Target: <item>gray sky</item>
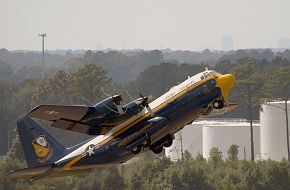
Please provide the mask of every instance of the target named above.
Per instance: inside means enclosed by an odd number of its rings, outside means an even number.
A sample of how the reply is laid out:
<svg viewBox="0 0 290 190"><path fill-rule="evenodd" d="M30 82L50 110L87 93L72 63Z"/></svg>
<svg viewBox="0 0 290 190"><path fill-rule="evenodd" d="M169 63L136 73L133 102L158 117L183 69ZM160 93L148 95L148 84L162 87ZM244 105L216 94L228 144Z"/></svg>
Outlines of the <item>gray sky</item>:
<svg viewBox="0 0 290 190"><path fill-rule="evenodd" d="M0 48L6 48L10 50L21 49L39 50L41 46L41 40L37 33L47 32L46 49L95 49L99 43L105 48L133 48L156 49L165 48L195 50L207 48L221 49L221 39L223 35L232 35L235 49L244 48L265 48L269 47L276 48L281 38L290 38L290 0L284 0L161 0L46 0L0 0Z"/></svg>

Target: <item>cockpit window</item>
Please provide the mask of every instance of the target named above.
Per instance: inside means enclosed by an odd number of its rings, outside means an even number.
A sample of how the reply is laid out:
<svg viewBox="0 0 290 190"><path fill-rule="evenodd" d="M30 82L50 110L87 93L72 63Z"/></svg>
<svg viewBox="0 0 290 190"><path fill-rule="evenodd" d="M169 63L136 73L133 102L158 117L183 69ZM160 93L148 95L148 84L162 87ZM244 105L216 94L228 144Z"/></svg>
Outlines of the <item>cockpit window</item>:
<svg viewBox="0 0 290 190"><path fill-rule="evenodd" d="M202 79L200 80L202 80L211 76L215 76L213 75L218 74L214 71L207 71L209 72L204 72L200 78Z"/></svg>

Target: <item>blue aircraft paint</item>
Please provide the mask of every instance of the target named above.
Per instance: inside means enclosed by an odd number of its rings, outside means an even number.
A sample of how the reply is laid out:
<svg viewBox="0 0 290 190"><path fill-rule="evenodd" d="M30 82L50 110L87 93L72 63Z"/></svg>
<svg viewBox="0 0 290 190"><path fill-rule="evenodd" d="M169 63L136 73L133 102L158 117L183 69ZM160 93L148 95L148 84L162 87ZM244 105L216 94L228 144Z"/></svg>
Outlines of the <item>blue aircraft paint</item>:
<svg viewBox="0 0 290 190"><path fill-rule="evenodd" d="M185 123L189 122L197 115L206 110L209 103L218 98L221 97L221 93L220 88L216 87L216 83L214 79L212 79L194 88L188 92L183 95L179 97L174 101L168 104L159 110L155 113L154 117L161 117L168 119L168 123L166 127L163 128L151 136L152 144L157 141L168 135L172 135L183 127ZM97 165L109 163L117 163L124 162L130 159L136 155L127 150L125 146L121 147L117 147L118 142L127 137L131 134L133 134L141 130L145 126L144 123L153 118L152 116L148 116L140 122L122 133L107 143L95 150L95 155L91 156L93 157L86 156L76 163L73 167L80 167L84 165ZM70 158L72 159L64 160L60 166L64 165L74 158Z"/></svg>

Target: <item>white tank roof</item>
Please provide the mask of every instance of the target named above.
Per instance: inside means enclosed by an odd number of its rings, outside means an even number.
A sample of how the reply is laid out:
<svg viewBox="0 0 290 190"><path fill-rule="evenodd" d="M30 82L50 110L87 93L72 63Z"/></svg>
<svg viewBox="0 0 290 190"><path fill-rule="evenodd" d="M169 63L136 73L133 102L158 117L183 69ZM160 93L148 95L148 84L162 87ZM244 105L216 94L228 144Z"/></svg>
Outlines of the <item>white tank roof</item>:
<svg viewBox="0 0 290 190"><path fill-rule="evenodd" d="M249 121L245 119L236 118L230 119L220 118L216 118L208 119L208 118L205 120L201 120L193 122L192 125L201 125L204 127L249 127ZM260 121L254 120L253 123L253 127L259 127L261 126L259 122Z"/></svg>

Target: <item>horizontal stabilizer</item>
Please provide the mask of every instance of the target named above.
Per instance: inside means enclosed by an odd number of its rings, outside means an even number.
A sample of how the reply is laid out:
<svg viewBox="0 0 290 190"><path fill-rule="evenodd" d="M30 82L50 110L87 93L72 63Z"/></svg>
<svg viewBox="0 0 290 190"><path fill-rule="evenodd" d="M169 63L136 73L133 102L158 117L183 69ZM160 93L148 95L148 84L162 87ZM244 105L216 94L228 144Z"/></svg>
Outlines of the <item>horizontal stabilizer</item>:
<svg viewBox="0 0 290 190"><path fill-rule="evenodd" d="M40 119L51 121L55 121L59 119L64 118L72 120L80 120L92 109L96 109L92 107L82 106L69 106L49 105L41 105L36 107L28 113L28 116Z"/></svg>
<svg viewBox="0 0 290 190"><path fill-rule="evenodd" d="M48 166L37 167L29 168L25 168L17 170L11 171L2 176L3 179L7 179L20 178L27 179L32 182L33 181L34 181L46 178L55 177L60 177L83 173L89 172L93 169L87 168L89 169L81 169L69 170L65 170L53 169L51 165L46 165Z"/></svg>
<svg viewBox="0 0 290 190"><path fill-rule="evenodd" d="M2 177L6 179L17 178L32 178L32 177L40 175L47 172L50 168L51 170L51 165L47 165L47 166L36 167L30 168L25 168L17 170L14 170L7 173L3 176Z"/></svg>

